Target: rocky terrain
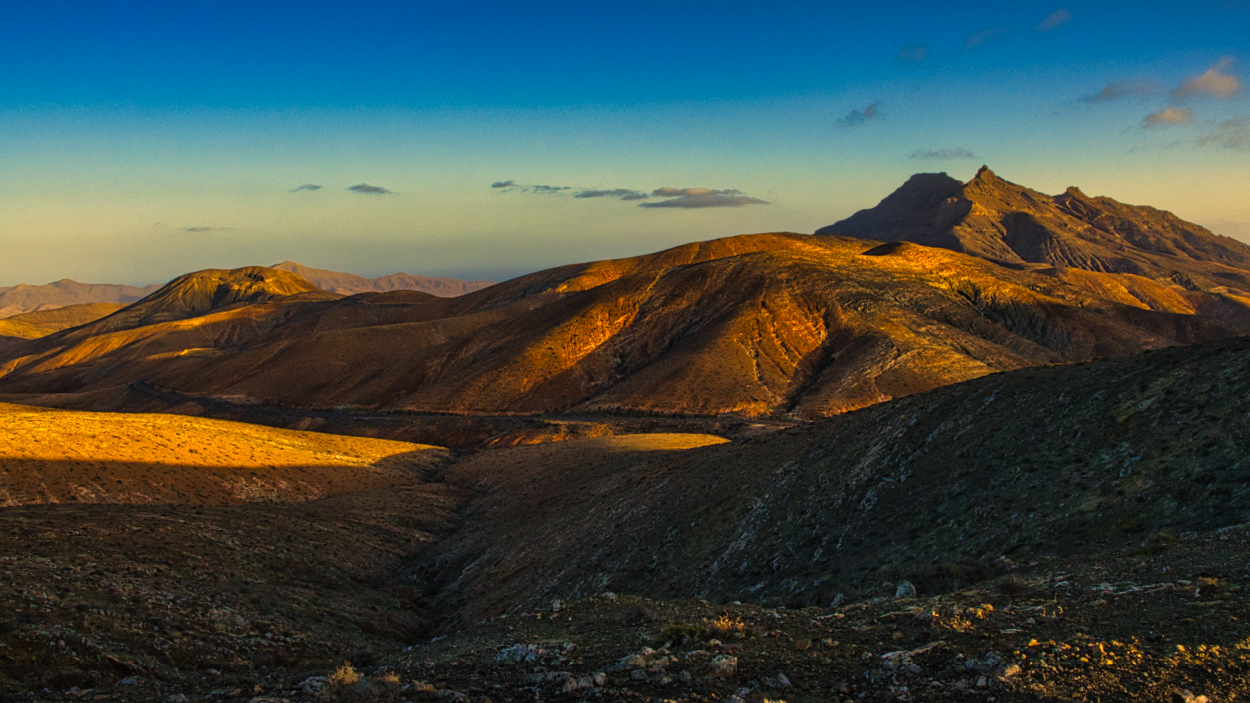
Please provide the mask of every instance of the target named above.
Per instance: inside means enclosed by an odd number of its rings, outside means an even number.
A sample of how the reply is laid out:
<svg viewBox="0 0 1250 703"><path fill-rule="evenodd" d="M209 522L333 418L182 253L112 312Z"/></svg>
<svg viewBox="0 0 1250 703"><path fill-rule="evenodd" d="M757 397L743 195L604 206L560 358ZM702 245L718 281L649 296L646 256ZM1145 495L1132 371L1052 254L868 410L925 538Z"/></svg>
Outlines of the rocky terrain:
<svg viewBox="0 0 1250 703"><path fill-rule="evenodd" d="M1010 182L983 167L972 180L965 184L944 174L917 174L875 207L817 231L817 235L842 235L889 242L904 241L964 252L1010 266L1055 267L1061 277L1065 268L1136 275L1191 290L1200 290L1240 299L1250 294L1250 246L1180 219L1171 213L1146 206L1127 205L1106 197L1089 197L1074 186L1053 197Z"/></svg>
<svg viewBox="0 0 1250 703"><path fill-rule="evenodd" d="M308 267L292 261L284 261L270 268L292 272L328 292L345 295L369 292L386 292L398 290L413 290L441 297L456 297L493 285L491 281L463 281L449 278L418 276L405 273L398 273L371 279L352 274Z"/></svg>
<svg viewBox="0 0 1250 703"><path fill-rule="evenodd" d="M945 249L835 237L772 234L732 237L693 244L643 257L562 267L519 278L455 298L440 298L411 290L338 297L288 272L259 268L189 274L126 309L93 323L0 349L0 393L76 395L90 398L74 407L130 410L133 384L189 395L281 408L468 414L591 414L808 418L831 415L1003 370L1131 353L1241 334L1250 329L1249 309L1236 299L1124 274L1082 273L1080 280L1009 268Z"/></svg>
<svg viewBox="0 0 1250 703"><path fill-rule="evenodd" d="M1240 338L1116 359L997 374L805 425L731 442L686 434L613 437L481 451L407 478L318 500L217 506L29 505L0 510L0 571L8 587L0 598L0 683L14 699L75 700L486 700L1125 700L1240 700L1250 667L1245 589L1250 573L1250 498L1244 481L1250 341Z"/></svg>

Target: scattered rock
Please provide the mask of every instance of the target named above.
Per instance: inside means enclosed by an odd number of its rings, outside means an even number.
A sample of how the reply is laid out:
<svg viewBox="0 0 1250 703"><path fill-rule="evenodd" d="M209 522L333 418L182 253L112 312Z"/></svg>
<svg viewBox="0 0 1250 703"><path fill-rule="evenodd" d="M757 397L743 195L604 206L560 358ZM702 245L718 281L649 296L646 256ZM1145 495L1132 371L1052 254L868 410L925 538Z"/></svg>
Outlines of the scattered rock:
<svg viewBox="0 0 1250 703"><path fill-rule="evenodd" d="M913 584L908 581L903 581L896 586L894 597L896 599L909 598L913 598L917 597L917 593Z"/></svg>
<svg viewBox="0 0 1250 703"><path fill-rule="evenodd" d="M711 659L709 675L715 678L727 678L737 675L738 658L734 656L719 655Z"/></svg>
<svg viewBox="0 0 1250 703"><path fill-rule="evenodd" d="M1208 697L1204 695L1196 695L1186 689L1178 689L1172 696L1172 703L1208 703Z"/></svg>

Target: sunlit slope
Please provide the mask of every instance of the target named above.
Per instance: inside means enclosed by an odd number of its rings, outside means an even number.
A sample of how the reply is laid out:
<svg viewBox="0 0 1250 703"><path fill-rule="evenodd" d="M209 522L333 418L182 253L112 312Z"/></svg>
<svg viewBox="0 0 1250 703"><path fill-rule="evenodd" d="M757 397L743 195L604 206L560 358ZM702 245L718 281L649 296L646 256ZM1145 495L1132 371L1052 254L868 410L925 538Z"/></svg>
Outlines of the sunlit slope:
<svg viewBox="0 0 1250 703"><path fill-rule="evenodd" d="M536 273L452 299L410 291L362 294L341 299L313 290L229 304L184 318L146 323L165 303L147 300L95 324L16 347L0 355L0 393L96 392L142 381L173 391L226 396L294 407L353 406L461 413L603 412L713 415L722 413L828 415L1012 368L1122 354L1250 332L1250 307L1236 297L1197 293L1140 276L1061 270L1021 271L941 248L794 234L760 234L698 242L642 257L567 266Z"/></svg>
<svg viewBox="0 0 1250 703"><path fill-rule="evenodd" d="M283 430L238 423L172 415L89 413L52 410L0 404L0 506L46 503L160 503L227 504L263 501L299 501L419 479L422 471L439 467L449 458L445 449L410 443Z"/></svg>
<svg viewBox="0 0 1250 703"><path fill-rule="evenodd" d="M16 315L0 320L0 337L32 339L46 336L55 332L89 323L116 312L126 306L121 303L91 303L67 306Z"/></svg>
<svg viewBox="0 0 1250 703"><path fill-rule="evenodd" d="M1182 291L1222 294L1230 287L1243 297L1250 288L1250 245L1216 234L1171 213L1146 206L1127 205L1106 197L1089 197L1074 186L1053 197L1004 180L984 166L972 180L965 184L944 174L917 174L879 204L817 231L817 235L840 235L887 241L904 241L947 248L1010 265L1045 265L1101 272L1134 274L1178 287Z"/></svg>

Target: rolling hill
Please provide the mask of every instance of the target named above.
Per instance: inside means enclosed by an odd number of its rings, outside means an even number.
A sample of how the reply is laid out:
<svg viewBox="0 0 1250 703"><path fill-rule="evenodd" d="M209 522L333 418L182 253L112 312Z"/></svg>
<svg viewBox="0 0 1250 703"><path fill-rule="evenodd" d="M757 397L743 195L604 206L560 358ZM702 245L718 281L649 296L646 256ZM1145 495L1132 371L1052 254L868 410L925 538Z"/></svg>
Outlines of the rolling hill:
<svg viewBox="0 0 1250 703"><path fill-rule="evenodd" d="M387 292L397 290L414 290L442 297L455 297L493 285L491 281L464 281L448 278L416 276L405 273L398 273L372 279L352 274L308 267L292 261L284 261L269 268L294 273L322 289L336 294L347 295L366 292Z"/></svg>
<svg viewBox="0 0 1250 703"><path fill-rule="evenodd" d="M1250 331L1250 308L1238 297L1191 289L1131 274L1013 270L974 256L920 245L789 234L761 234L689 244L647 256L566 266L532 274L452 299L411 291L361 294L340 299L289 273L256 267L187 275L126 309L91 324L15 345L0 353L0 393L120 393L139 380L163 389L296 408L336 406L459 413L604 413L690 415L830 415L1003 370L1135 353L1142 350L1232 336Z"/></svg>

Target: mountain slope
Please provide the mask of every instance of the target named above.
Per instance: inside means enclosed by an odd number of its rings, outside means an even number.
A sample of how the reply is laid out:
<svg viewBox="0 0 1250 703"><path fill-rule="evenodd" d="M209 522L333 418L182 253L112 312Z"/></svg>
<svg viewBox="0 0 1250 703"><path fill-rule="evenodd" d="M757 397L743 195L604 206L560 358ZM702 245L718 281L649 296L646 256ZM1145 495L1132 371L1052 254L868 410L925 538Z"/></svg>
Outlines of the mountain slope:
<svg viewBox="0 0 1250 703"><path fill-rule="evenodd" d="M57 308L71 305L97 303L132 303L157 290L160 286L155 284L142 287L106 284L86 284L66 279L44 285L21 284L9 287L0 287L0 319L24 313Z"/></svg>
<svg viewBox="0 0 1250 703"><path fill-rule="evenodd" d="M464 281L448 278L429 277L398 273L373 279L353 274L313 268L291 261L284 261L269 268L294 273L324 290L341 295L349 295L366 292L385 292L399 290L414 290L442 297L455 297L493 285L491 281Z"/></svg>
<svg viewBox="0 0 1250 703"><path fill-rule="evenodd" d="M948 250L835 237L764 233L699 242L641 257L559 267L451 299L410 291L362 294L339 300L320 291L265 298L165 322L175 286L94 324L0 352L0 391L11 393L102 392L142 380L160 388L293 407L349 406L460 413L780 414L829 415L1005 369L1106 356L1250 332L1244 305L1214 315L1224 298L1112 273L1076 285L1048 272L1016 271ZM209 272L212 276L292 277L292 273L250 268L248 273ZM204 306L178 303L171 311L185 316Z"/></svg>
<svg viewBox="0 0 1250 703"><path fill-rule="evenodd" d="M556 599L577 599L609 591L659 598L705 597L713 600L828 605L839 592L851 599L894 594L893 583L912 580L924 597L1003 569L1002 557L1027 563L1076 554L1111 554L1155 538L1155 554L1167 545L1160 537L1250 524L1250 461L1243 448L1250 439L1250 339L1239 338L1103 361L1015 371L970 381L745 441L667 453L627 454L591 440L482 452L452 466L447 479L477 496L465 508L466 524L418 565L467 622L508 609L531 611Z"/></svg>
<svg viewBox="0 0 1250 703"><path fill-rule="evenodd" d="M65 329L89 323L113 313L126 306L121 303L90 303L73 305L19 314L0 320L0 337L31 339L42 337Z"/></svg>
<svg viewBox="0 0 1250 703"><path fill-rule="evenodd" d="M1001 179L984 166L972 180L965 184L943 174L917 174L878 205L817 231L816 235L839 235L886 241L906 241L951 249L1009 265L1040 264L1102 272L1134 274L1195 290L1250 296L1250 246L1184 221L1168 212L1149 207L1125 205L1107 197L1089 197L1073 186L1061 195L1049 196Z"/></svg>

